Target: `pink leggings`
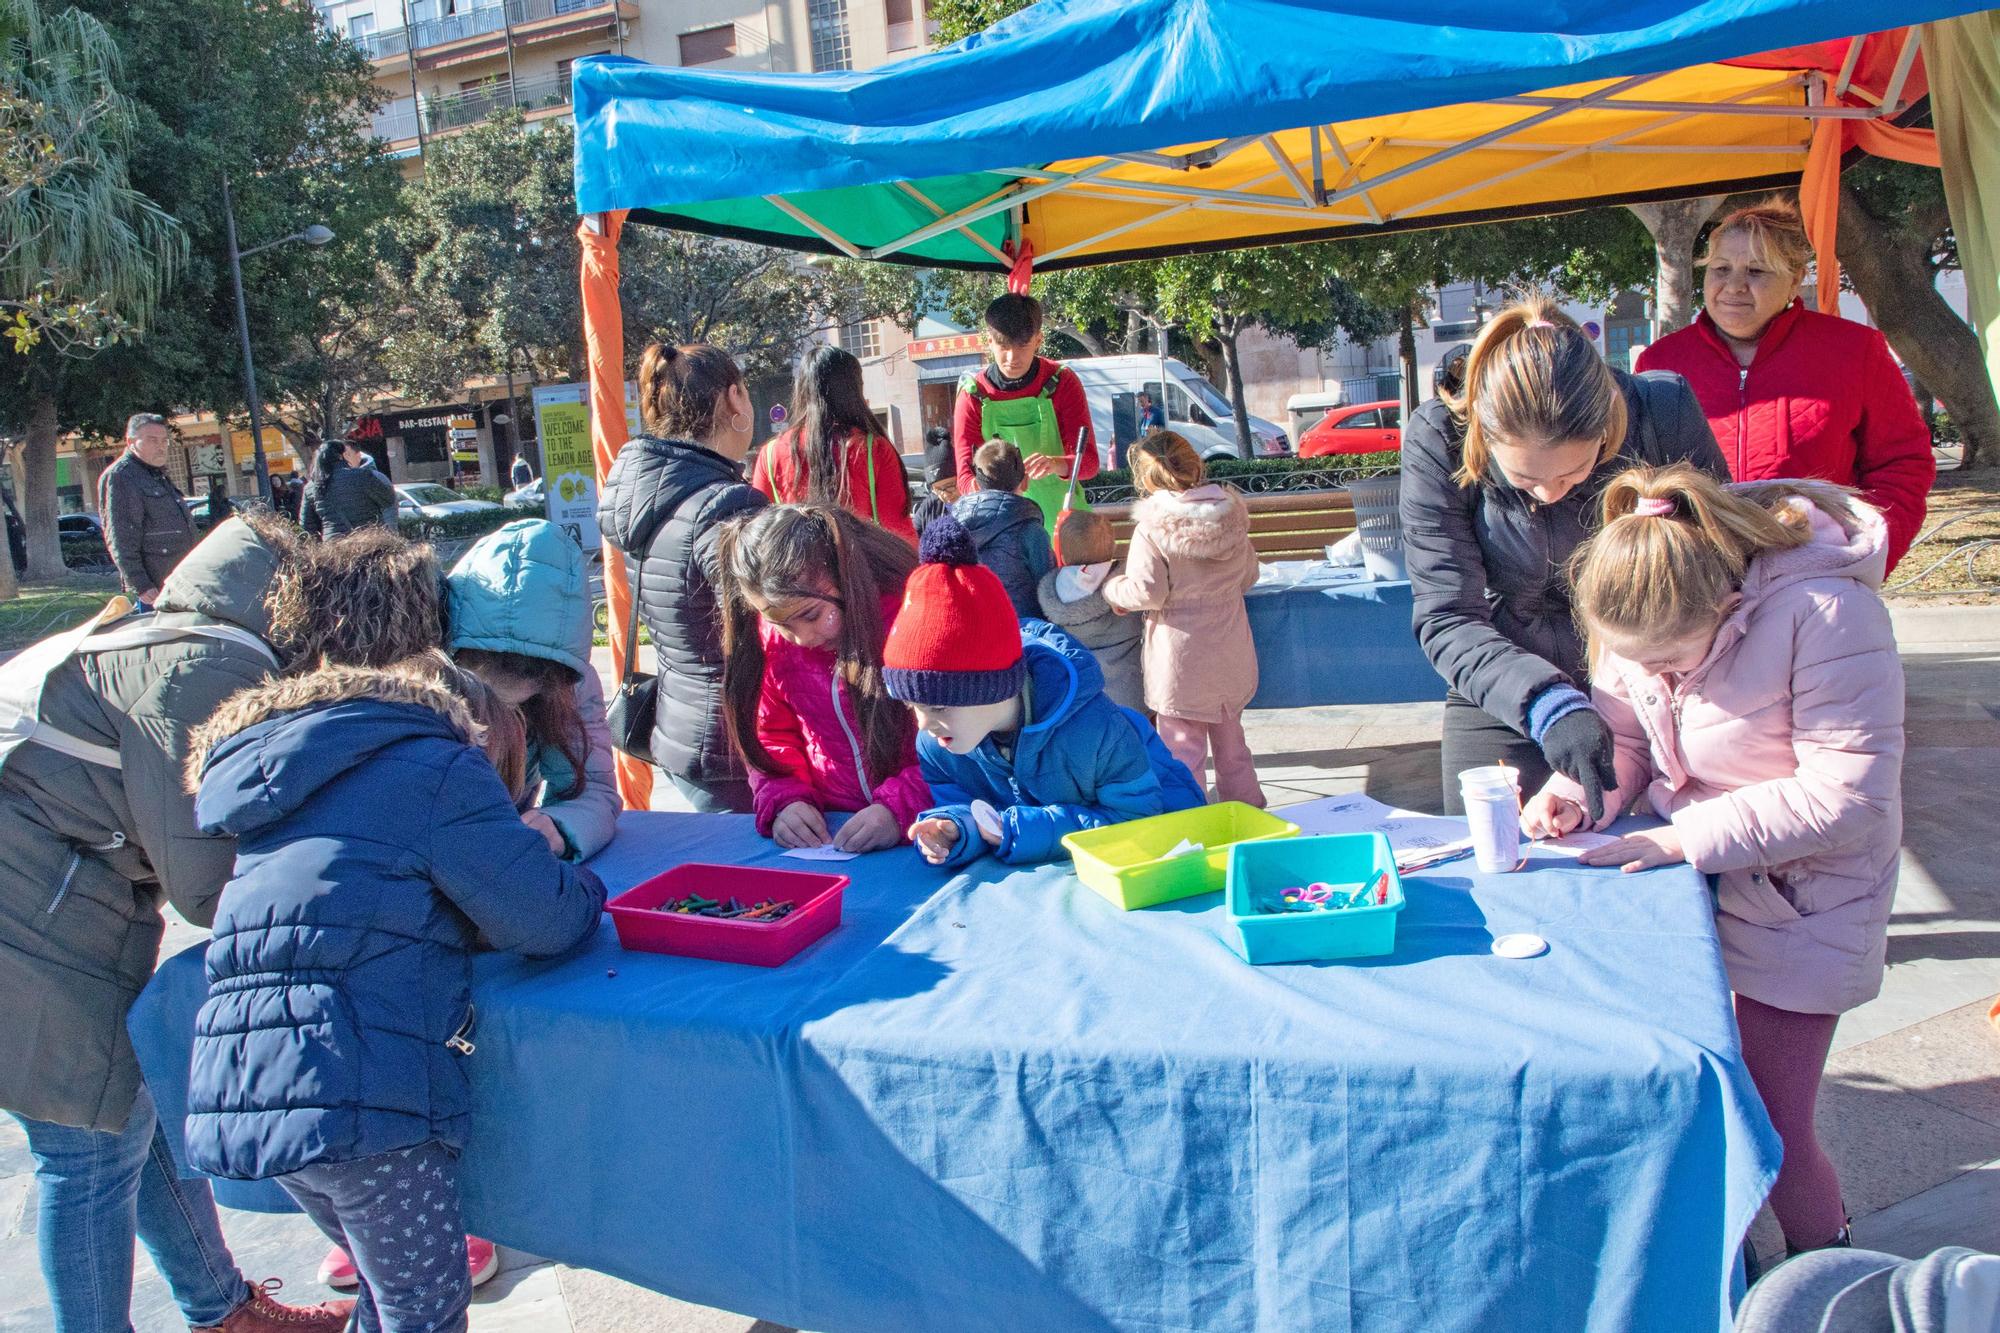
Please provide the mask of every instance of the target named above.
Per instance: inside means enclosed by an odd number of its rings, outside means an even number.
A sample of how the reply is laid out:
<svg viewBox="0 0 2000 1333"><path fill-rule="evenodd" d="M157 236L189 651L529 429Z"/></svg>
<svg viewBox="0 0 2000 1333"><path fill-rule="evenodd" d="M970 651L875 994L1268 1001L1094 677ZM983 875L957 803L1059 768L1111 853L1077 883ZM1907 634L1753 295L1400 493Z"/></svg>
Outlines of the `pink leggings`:
<svg viewBox="0 0 2000 1333"><path fill-rule="evenodd" d="M1788 1012L1738 994L1735 1005L1744 1060L1783 1144L1783 1163L1769 1199L1790 1248L1806 1249L1828 1244L1847 1225L1837 1173L1817 1140L1814 1122L1816 1097L1839 1015Z"/></svg>
<svg viewBox="0 0 2000 1333"><path fill-rule="evenodd" d="M1206 767L1211 750L1214 763L1214 798L1223 801L1240 801L1262 809L1266 802L1256 774L1255 764L1244 733L1240 714L1219 722L1204 722L1162 714L1157 717L1157 730L1170 752L1188 767L1198 785L1207 790Z"/></svg>

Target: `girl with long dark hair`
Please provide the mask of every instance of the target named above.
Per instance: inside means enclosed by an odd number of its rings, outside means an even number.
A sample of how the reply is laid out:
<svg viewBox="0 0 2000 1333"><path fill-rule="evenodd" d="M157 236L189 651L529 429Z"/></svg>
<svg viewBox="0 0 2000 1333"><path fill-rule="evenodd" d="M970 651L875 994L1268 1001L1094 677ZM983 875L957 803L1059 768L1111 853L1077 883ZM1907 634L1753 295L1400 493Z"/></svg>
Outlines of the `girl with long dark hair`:
<svg viewBox="0 0 2000 1333"><path fill-rule="evenodd" d="M890 530L915 545L907 477L898 451L867 404L860 361L838 346L820 345L810 350L800 361L793 384L793 427L772 440L758 453L750 483L777 503L804 503L835 506Z"/></svg>

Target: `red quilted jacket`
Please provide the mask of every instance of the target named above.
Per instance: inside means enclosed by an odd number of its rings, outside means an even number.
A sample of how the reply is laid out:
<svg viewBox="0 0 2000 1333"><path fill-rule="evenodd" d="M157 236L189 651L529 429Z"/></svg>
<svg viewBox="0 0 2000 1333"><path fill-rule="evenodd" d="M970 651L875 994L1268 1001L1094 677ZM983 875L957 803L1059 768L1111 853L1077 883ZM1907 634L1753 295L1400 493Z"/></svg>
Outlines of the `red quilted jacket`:
<svg viewBox="0 0 2000 1333"><path fill-rule="evenodd" d="M1637 369L1675 371L1689 381L1736 481L1814 477L1854 487L1885 516L1888 527L1888 566L1893 569L1920 531L1935 470L1930 433L1882 334L1869 326L1807 310L1797 300L1769 324L1750 367L1744 371L1705 311L1688 327L1659 340L1641 354Z"/></svg>

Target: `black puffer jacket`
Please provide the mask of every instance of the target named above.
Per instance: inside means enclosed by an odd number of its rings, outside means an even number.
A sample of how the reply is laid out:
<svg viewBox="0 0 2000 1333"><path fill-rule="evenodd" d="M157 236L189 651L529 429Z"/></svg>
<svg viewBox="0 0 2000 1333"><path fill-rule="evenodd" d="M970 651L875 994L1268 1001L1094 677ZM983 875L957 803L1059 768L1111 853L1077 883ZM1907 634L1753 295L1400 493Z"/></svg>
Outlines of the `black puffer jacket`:
<svg viewBox="0 0 2000 1333"><path fill-rule="evenodd" d="M652 757L663 770L701 783L741 778L745 772L730 743L723 718L721 629L714 588L717 528L727 519L767 504L766 498L745 483L739 466L691 441L640 435L622 447L601 492L597 521L605 540L624 556L628 584L638 589L641 616L652 637L660 680Z"/></svg>
<svg viewBox="0 0 2000 1333"><path fill-rule="evenodd" d="M372 467L341 467L329 475L316 480L309 488L303 502L301 521L306 530L332 539L371 523L394 526L398 500L394 487L387 477Z"/></svg>
<svg viewBox="0 0 2000 1333"><path fill-rule="evenodd" d="M1596 525L1602 488L1610 478L1633 465L1688 462L1726 481L1729 474L1696 397L1680 376L1663 372L1634 376L1615 371L1629 411L1626 438L1619 451L1555 505L1539 505L1492 470L1486 482L1462 488L1454 478L1462 460L1463 429L1443 402L1435 399L1414 412L1403 432L1401 510L1417 636L1427 655L1453 692L1526 735L1530 703L1545 687L1562 682L1588 689L1584 649L1574 618L1566 564Z"/></svg>

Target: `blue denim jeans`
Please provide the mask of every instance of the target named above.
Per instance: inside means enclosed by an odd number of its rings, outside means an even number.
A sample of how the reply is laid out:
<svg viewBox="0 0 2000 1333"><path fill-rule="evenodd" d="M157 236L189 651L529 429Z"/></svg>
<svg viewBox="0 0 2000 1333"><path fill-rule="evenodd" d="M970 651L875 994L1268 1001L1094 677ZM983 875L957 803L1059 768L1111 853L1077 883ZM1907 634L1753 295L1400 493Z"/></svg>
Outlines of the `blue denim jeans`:
<svg viewBox="0 0 2000 1333"><path fill-rule="evenodd" d="M218 1325L251 1295L224 1241L208 1183L179 1179L148 1092L142 1085L124 1129L114 1134L15 1117L26 1131L39 1191L38 1248L57 1333L129 1333L135 1234L146 1246L190 1326Z"/></svg>
<svg viewBox="0 0 2000 1333"><path fill-rule="evenodd" d="M457 1155L434 1140L414 1147L346 1162L317 1164L277 1179L314 1223L353 1259L360 1278L350 1326L351 1333L464 1333L471 1290L457 1178Z"/></svg>

